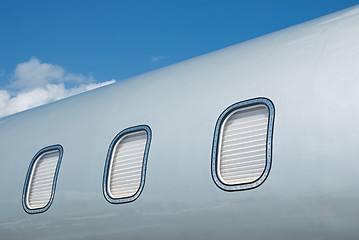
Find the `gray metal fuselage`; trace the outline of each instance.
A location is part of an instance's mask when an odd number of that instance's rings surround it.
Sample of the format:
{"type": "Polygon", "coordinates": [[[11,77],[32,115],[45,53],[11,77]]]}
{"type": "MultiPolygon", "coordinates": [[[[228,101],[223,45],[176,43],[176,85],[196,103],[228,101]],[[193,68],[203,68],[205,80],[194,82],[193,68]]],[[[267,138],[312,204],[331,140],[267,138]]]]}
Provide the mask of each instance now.
{"type": "Polygon", "coordinates": [[[349,9],[158,70],[83,94],[0,119],[0,186],[1,192],[0,239],[109,239],[341,239],[357,239],[359,235],[359,170],[358,165],[359,145],[359,7],[349,9]],[[219,115],[233,103],[257,97],[267,97],[274,103],[276,111],[274,126],[272,167],[267,180],[257,188],[245,191],[227,192],[218,188],[211,178],[211,157],[214,128],[219,115]],[[109,145],[116,134],[126,128],[143,124],[149,125],[153,131],[147,166],[146,182],[142,194],[134,202],[123,204],[111,204],[105,200],[102,189],[104,166],[109,145]],[[53,203],[46,212],[38,214],[26,214],[21,205],[25,176],[32,158],[39,149],[54,144],[62,144],[64,151],[53,203]]]}

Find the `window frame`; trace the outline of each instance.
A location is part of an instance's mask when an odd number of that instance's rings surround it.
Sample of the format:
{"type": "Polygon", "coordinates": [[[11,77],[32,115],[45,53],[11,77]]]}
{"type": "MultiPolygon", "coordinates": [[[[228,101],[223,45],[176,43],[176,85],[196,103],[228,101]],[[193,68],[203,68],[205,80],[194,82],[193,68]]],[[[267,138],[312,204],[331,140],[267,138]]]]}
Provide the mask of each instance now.
{"type": "Polygon", "coordinates": [[[212,178],[216,185],[221,189],[225,191],[239,191],[252,189],[257,187],[261,185],[267,178],[271,168],[272,162],[273,129],[274,125],[275,110],[273,102],[267,98],[261,97],[238,102],[232,105],[223,111],[219,117],[215,126],[212,148],[211,165],[211,170],[212,178]],[[243,108],[251,107],[256,105],[265,105],[268,109],[268,120],[266,142],[266,165],[264,170],[261,176],[256,180],[252,182],[239,184],[227,184],[222,181],[220,176],[218,172],[218,167],[219,163],[218,154],[220,147],[220,142],[222,131],[222,126],[231,115],[235,112],[243,108]]]}
{"type": "Polygon", "coordinates": [[[27,213],[32,214],[42,213],[48,210],[53,202],[55,193],[57,180],[60,167],[63,155],[63,148],[61,145],[57,144],[58,145],[54,145],[43,148],[37,152],[30,162],[25,180],[22,197],[22,202],[23,208],[27,213]],[[35,168],[37,162],[42,156],[48,152],[52,152],[53,151],[59,151],[59,156],[56,167],[53,179],[52,185],[51,196],[48,202],[44,207],[40,208],[32,208],[27,204],[28,202],[29,189],[31,184],[30,184],[32,180],[31,177],[33,176],[34,166],[35,168]]]}
{"type": "Polygon", "coordinates": [[[128,203],[135,201],[139,197],[143,190],[145,183],[146,176],[146,172],[148,157],[152,136],[152,132],[150,127],[146,125],[140,125],[138,126],[130,127],[123,130],[116,135],[112,141],[109,147],[106,159],[103,178],[103,193],[105,198],[109,203],[116,204],[128,203]],[[113,159],[112,158],[114,148],[120,140],[124,138],[126,135],[133,134],[144,130],[147,134],[147,138],[143,158],[141,176],[141,180],[140,185],[136,193],[131,196],[122,198],[113,198],[109,192],[109,174],[113,159]]]}

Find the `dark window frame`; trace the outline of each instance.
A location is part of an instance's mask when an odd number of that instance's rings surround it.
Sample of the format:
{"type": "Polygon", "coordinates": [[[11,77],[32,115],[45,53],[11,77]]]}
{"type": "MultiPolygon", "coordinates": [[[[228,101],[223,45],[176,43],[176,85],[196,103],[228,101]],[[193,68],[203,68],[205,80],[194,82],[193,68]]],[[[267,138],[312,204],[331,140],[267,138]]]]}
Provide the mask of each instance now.
{"type": "Polygon", "coordinates": [[[63,148],[61,145],[57,144],[58,145],[54,145],[46,147],[38,151],[33,158],[30,163],[25,180],[22,197],[22,202],[23,208],[27,213],[32,214],[42,213],[48,210],[50,207],[54,199],[56,187],[57,180],[60,167],[63,155],[63,148]],[[31,175],[32,177],[33,168],[36,162],[40,159],[39,157],[48,152],[55,151],[59,151],[59,158],[57,163],[55,172],[52,184],[51,196],[49,201],[48,201],[47,205],[41,208],[31,208],[27,206],[27,202],[28,192],[30,187],[29,184],[31,175]]]}
{"type": "Polygon", "coordinates": [[[152,137],[152,132],[150,127],[146,125],[140,125],[138,126],[130,127],[123,130],[115,136],[110,145],[108,151],[105,164],[103,179],[103,193],[105,198],[109,203],[116,204],[128,203],[135,201],[139,197],[142,192],[144,188],[146,176],[146,172],[149,150],[150,146],[152,137]],[[117,142],[126,135],[141,131],[146,131],[147,135],[147,139],[143,159],[141,175],[141,182],[139,187],[137,191],[134,195],[128,197],[122,198],[112,198],[108,192],[109,176],[108,177],[109,172],[109,168],[111,164],[111,159],[114,148],[117,142]]]}
{"type": "Polygon", "coordinates": [[[225,191],[239,191],[252,189],[257,187],[261,185],[265,181],[269,174],[271,168],[272,162],[272,154],[273,132],[275,112],[275,108],[273,102],[267,98],[262,97],[260,98],[256,98],[235,103],[222,112],[217,121],[215,128],[212,148],[211,167],[212,178],[216,185],[221,189],[225,191]],[[266,165],[264,170],[262,174],[258,179],[254,181],[249,183],[239,184],[230,185],[222,182],[218,176],[217,168],[218,162],[218,152],[220,136],[220,132],[223,124],[227,118],[231,113],[240,109],[256,105],[263,105],[263,103],[267,107],[269,112],[266,142],[266,165]]]}

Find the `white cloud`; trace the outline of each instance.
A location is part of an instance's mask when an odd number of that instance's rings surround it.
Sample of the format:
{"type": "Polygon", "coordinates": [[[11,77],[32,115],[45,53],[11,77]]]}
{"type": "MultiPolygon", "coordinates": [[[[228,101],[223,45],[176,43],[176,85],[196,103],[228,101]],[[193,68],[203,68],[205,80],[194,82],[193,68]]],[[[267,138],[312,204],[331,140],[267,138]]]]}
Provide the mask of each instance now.
{"type": "Polygon", "coordinates": [[[75,74],[66,72],[64,68],[60,66],[46,63],[41,63],[38,59],[33,57],[27,62],[21,63],[16,66],[12,79],[11,88],[29,88],[42,87],[48,84],[54,84],[64,82],[79,82],[77,83],[86,82],[91,82],[92,78],[91,76],[88,78],[80,74],[75,74]]]}
{"type": "Polygon", "coordinates": [[[7,90],[0,90],[0,117],[3,117],[9,115],[32,108],[51,102],[84,92],[97,88],[111,84],[117,82],[114,80],[104,82],[100,83],[93,83],[79,86],[74,88],[66,89],[63,83],[59,84],[49,84],[42,88],[37,88],[27,91],[23,91],[19,92],[16,96],[11,97],[7,90]]]}
{"type": "Polygon", "coordinates": [[[2,117],[22,111],[71,96],[97,88],[117,82],[113,79],[105,82],[96,83],[94,78],[91,76],[87,78],[80,74],[75,74],[66,72],[65,69],[60,66],[45,63],[41,63],[37,58],[32,58],[27,62],[18,64],[14,71],[13,78],[10,88],[16,88],[16,90],[11,92],[12,94],[6,89],[0,90],[0,117],[2,117]],[[67,89],[64,83],[69,81],[78,82],[77,86],[67,89]]]}
{"type": "Polygon", "coordinates": [[[162,60],[168,58],[165,56],[151,56],[151,62],[153,63],[158,62],[162,60]]]}

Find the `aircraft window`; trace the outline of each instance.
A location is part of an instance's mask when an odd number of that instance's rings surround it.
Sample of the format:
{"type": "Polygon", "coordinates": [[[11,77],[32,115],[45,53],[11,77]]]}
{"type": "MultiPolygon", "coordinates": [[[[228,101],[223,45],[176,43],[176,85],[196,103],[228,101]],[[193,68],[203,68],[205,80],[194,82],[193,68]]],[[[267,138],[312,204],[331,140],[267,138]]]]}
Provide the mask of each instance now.
{"type": "Polygon", "coordinates": [[[131,127],[120,132],[112,141],[108,152],[105,167],[103,186],[104,197],[111,203],[124,203],[133,201],[138,198],[142,191],[144,186],[145,180],[147,161],[151,138],[151,129],[145,125],[140,125],[142,126],[131,127]]]}
{"type": "Polygon", "coordinates": [[[269,99],[263,98],[258,98],[237,103],[226,109],[220,116],[216,124],[213,144],[212,157],[212,175],[217,186],[224,190],[233,191],[249,189],[257,187],[263,183],[269,174],[272,159],[272,141],[274,117],[274,105],[269,99]]]}
{"type": "Polygon", "coordinates": [[[55,145],[44,148],[37,153],[32,160],[29,167],[26,178],[23,193],[23,206],[24,210],[28,213],[40,213],[46,211],[50,206],[53,200],[54,196],[57,178],[58,173],[63,153],[63,149],[61,145],[55,145]]]}

